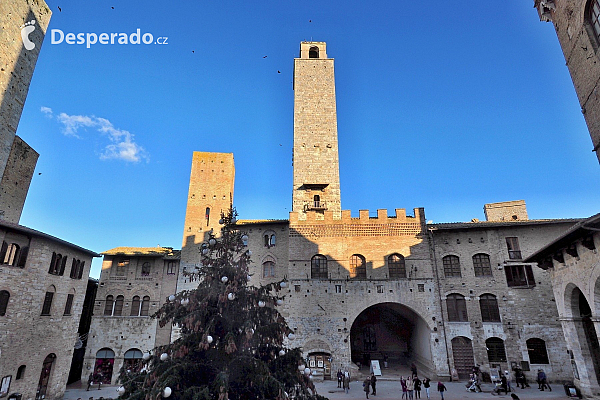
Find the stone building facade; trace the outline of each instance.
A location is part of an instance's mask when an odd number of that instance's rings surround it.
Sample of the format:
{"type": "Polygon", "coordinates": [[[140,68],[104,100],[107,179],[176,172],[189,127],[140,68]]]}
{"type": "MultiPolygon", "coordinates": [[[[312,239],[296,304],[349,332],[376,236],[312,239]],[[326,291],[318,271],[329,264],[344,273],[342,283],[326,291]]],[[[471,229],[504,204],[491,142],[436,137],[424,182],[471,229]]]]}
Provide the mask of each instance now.
{"type": "MultiPolygon", "coordinates": [[[[548,273],[524,263],[523,259],[545,243],[554,239],[579,220],[530,220],[523,200],[485,204],[486,222],[427,224],[423,208],[375,211],[360,210],[355,217],[341,207],[333,58],[328,58],[324,42],[303,42],[294,64],[294,170],[291,211],[288,220],[239,220],[238,225],[249,237],[247,244],[252,253],[251,284],[286,281],[285,300],[280,309],[296,336],[289,346],[301,347],[308,362],[325,379],[339,368],[356,369],[372,360],[388,360],[391,365],[406,367],[414,362],[420,371],[440,378],[465,377],[476,364],[486,375],[519,367],[532,379],[536,368],[544,368],[552,381],[571,380],[571,371],[548,273]]],[[[199,247],[211,235],[220,233],[219,215],[232,204],[235,172],[232,153],[194,153],[179,272],[176,291],[189,290],[197,284],[187,273],[194,270],[200,259],[199,247]]],[[[132,326],[114,325],[96,313],[98,326],[96,336],[100,342],[87,354],[92,365],[95,352],[105,347],[125,349],[138,344],[119,345],[120,341],[139,336],[132,326]]],[[[112,250],[106,254],[97,307],[103,311],[103,296],[122,292],[121,281],[110,279],[116,262],[112,250]]],[[[153,347],[149,328],[147,342],[138,349],[145,350],[153,347]]],[[[161,290],[161,302],[173,292],[161,290]]]]}
{"type": "Polygon", "coordinates": [[[600,162],[600,94],[598,93],[600,76],[600,20],[600,2],[596,0],[534,0],[534,5],[537,9],[540,20],[553,23],[562,50],[578,97],[582,112],[585,118],[592,141],[593,149],[600,162]]]}
{"type": "Polygon", "coordinates": [[[90,374],[94,377],[94,382],[101,381],[105,384],[116,384],[119,370],[124,366],[130,369],[139,368],[143,353],[157,346],[170,343],[171,326],[160,327],[156,319],[150,318],[170,296],[176,292],[179,269],[180,251],[162,247],[141,248],[137,247],[118,247],[102,253],[104,257],[83,366],[82,380],[88,382],[90,374]]]}
{"type": "Polygon", "coordinates": [[[550,274],[561,324],[566,339],[569,358],[575,384],[585,396],[596,398],[600,398],[600,257],[598,253],[600,246],[600,213],[578,223],[555,240],[551,241],[524,261],[530,262],[535,261],[542,271],[550,274]]]}
{"type": "Polygon", "coordinates": [[[512,371],[515,367],[522,368],[529,380],[535,380],[538,369],[543,369],[551,380],[567,381],[571,379],[570,367],[549,274],[522,261],[537,248],[555,238],[579,220],[527,220],[524,202],[519,208],[522,214],[514,213],[514,206],[502,202],[485,206],[505,206],[506,215],[495,214],[496,221],[488,219],[484,222],[433,224],[428,226],[433,252],[434,264],[443,312],[441,319],[450,365],[462,379],[467,377],[473,365],[480,365],[483,372],[490,373],[492,368],[502,371],[512,371]],[[520,215],[525,217],[513,218],[520,215]]]}
{"type": "Polygon", "coordinates": [[[61,398],[65,389],[74,348],[78,337],[77,332],[86,290],[91,261],[98,254],[46,234],[16,224],[0,221],[0,235],[2,242],[0,253],[0,375],[2,391],[0,396],[16,393],[22,394],[24,400],[61,398]]]}
{"type": "Polygon", "coordinates": [[[37,60],[52,13],[44,1],[30,0],[18,0],[0,2],[0,177],[0,219],[18,224],[37,161],[38,155],[27,143],[17,136],[16,132],[37,60]]]}

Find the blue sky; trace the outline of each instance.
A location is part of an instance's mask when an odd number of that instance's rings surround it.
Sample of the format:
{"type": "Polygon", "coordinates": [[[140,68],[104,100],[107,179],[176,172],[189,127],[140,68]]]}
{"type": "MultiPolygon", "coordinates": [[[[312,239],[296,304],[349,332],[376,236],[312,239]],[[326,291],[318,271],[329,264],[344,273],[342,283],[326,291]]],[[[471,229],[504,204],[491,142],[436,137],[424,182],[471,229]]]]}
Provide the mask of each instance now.
{"type": "MultiPolygon", "coordinates": [[[[52,44],[46,35],[17,133],[41,154],[20,223],[99,252],[118,246],[181,246],[192,151],[234,152],[236,168],[235,204],[242,218],[287,218],[291,206],[293,111],[293,61],[303,40],[327,41],[327,55],[335,59],[342,207],[356,214],[362,209],[425,207],[427,219],[438,223],[483,218],[483,203],[526,199],[530,218],[588,217],[600,210],[600,170],[552,24],[539,22],[532,1],[512,0],[501,4],[476,1],[459,2],[355,1],[231,1],[219,2],[195,1],[159,2],[46,0],[53,11],[50,27],[68,33],[150,33],[155,37],[168,37],[167,45],[84,45],[52,44]]],[[[98,277],[100,261],[95,261],[91,276],[98,277]]]]}

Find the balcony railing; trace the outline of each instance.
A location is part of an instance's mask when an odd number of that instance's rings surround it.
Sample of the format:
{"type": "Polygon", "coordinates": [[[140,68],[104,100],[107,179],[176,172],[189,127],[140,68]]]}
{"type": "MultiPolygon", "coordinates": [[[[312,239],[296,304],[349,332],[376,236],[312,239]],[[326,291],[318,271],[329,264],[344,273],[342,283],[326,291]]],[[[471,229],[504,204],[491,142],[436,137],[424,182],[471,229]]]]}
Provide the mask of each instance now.
{"type": "Polygon", "coordinates": [[[322,201],[310,201],[312,202],[305,203],[304,208],[305,211],[314,210],[326,210],[327,208],[326,202],[322,201]]]}

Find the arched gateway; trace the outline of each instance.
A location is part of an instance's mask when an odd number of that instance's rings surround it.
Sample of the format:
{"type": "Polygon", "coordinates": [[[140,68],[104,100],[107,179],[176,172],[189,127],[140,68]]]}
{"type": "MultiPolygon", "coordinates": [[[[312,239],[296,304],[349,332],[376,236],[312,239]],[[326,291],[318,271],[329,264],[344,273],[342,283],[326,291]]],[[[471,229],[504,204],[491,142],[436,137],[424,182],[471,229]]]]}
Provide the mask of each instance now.
{"type": "Polygon", "coordinates": [[[429,374],[435,371],[433,361],[431,345],[432,341],[431,329],[423,318],[412,309],[403,304],[391,302],[386,302],[373,305],[363,310],[353,321],[350,332],[350,340],[351,358],[354,363],[362,365],[369,365],[371,360],[387,360],[391,368],[402,368],[409,367],[413,363],[418,366],[419,371],[429,374]]]}

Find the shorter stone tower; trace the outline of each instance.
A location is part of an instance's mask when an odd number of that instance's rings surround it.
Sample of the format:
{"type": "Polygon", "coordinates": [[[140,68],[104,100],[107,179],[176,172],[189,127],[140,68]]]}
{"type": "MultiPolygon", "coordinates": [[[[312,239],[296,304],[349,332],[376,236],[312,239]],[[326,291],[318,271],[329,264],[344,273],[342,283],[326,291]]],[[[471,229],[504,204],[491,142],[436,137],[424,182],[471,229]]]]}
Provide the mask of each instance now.
{"type": "Polygon", "coordinates": [[[178,291],[193,289],[197,285],[182,273],[186,271],[193,271],[201,259],[200,255],[199,246],[212,233],[218,234],[220,230],[219,218],[222,212],[227,210],[232,206],[233,198],[235,171],[233,153],[228,153],[193,152],[193,156],[188,198],[183,236],[183,241],[181,253],[181,265],[177,288],[178,291]]]}

